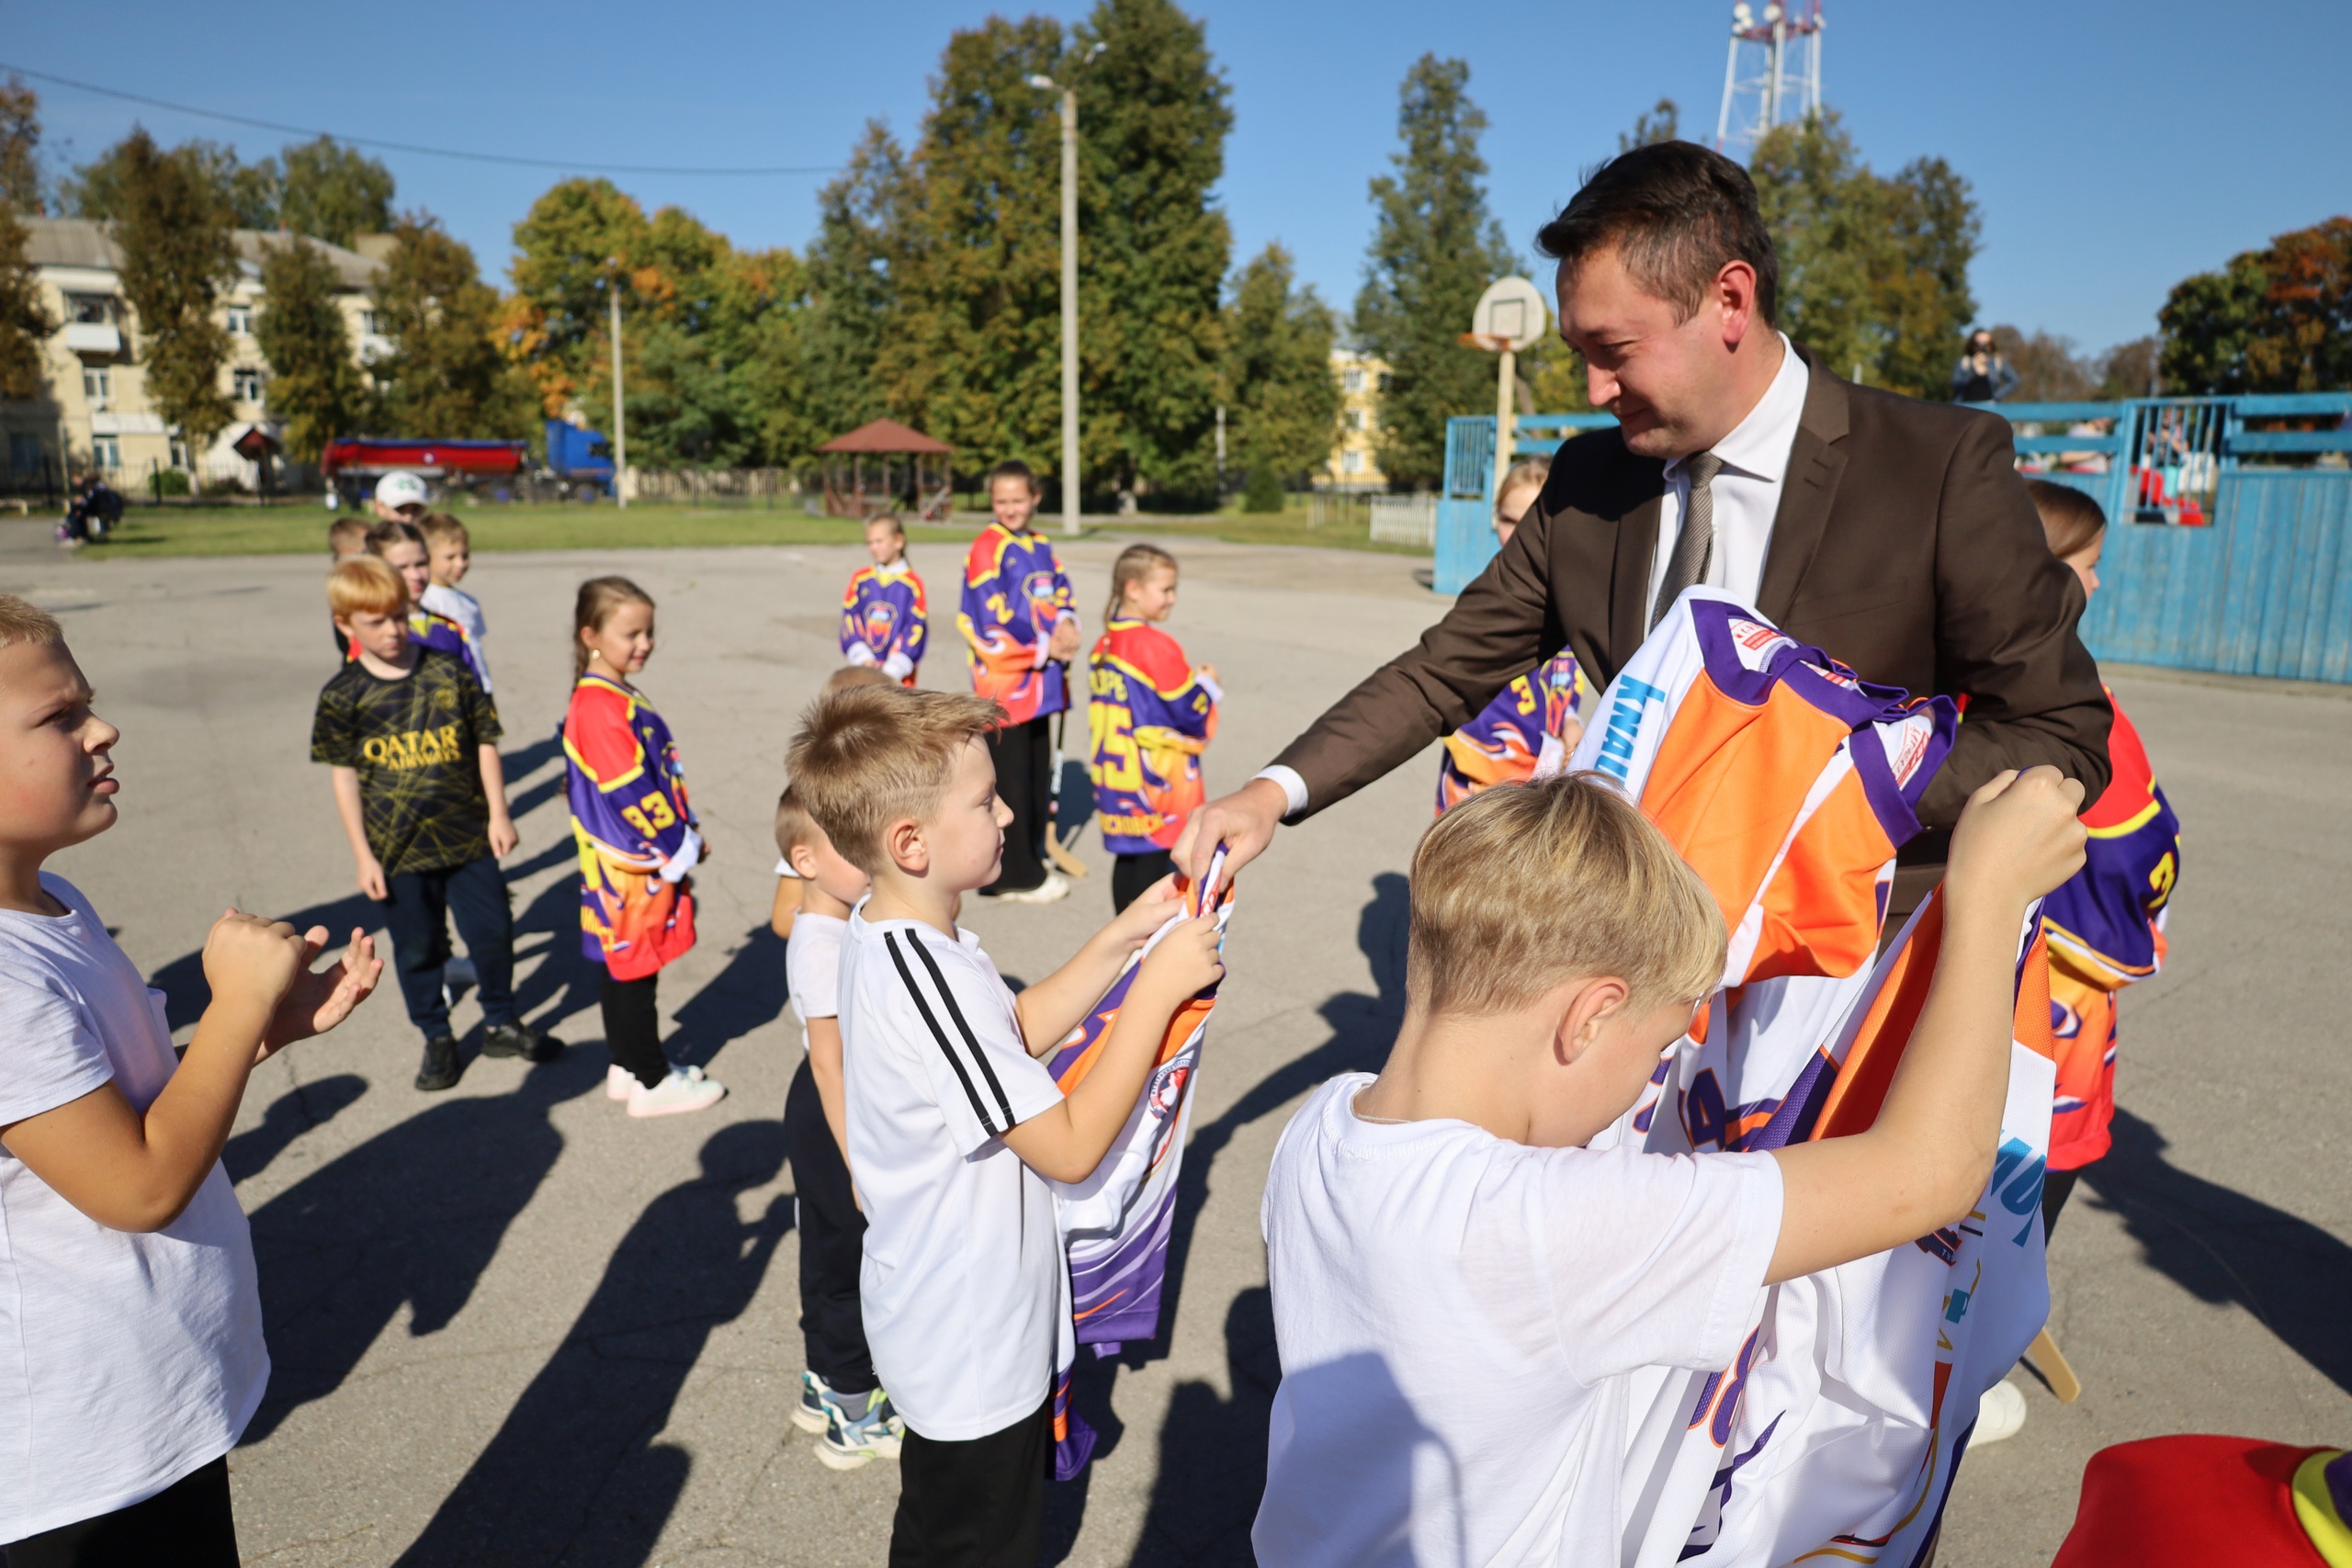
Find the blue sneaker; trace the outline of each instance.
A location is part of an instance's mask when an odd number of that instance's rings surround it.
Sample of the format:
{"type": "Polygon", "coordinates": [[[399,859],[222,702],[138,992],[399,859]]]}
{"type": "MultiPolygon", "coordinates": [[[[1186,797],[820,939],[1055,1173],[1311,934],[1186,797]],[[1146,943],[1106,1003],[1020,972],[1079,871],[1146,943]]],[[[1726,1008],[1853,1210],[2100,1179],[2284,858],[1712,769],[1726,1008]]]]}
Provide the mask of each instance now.
{"type": "Polygon", "coordinates": [[[891,1407],[887,1394],[878,1387],[865,1395],[836,1395],[826,1434],[814,1445],[818,1459],[831,1469],[854,1470],[876,1458],[898,1459],[901,1451],[903,1428],[891,1407]]]}
{"type": "Polygon", "coordinates": [[[820,1436],[827,1431],[833,1413],[841,1409],[842,1397],[814,1371],[805,1371],[801,1373],[799,1400],[790,1417],[795,1427],[807,1433],[820,1436]]]}

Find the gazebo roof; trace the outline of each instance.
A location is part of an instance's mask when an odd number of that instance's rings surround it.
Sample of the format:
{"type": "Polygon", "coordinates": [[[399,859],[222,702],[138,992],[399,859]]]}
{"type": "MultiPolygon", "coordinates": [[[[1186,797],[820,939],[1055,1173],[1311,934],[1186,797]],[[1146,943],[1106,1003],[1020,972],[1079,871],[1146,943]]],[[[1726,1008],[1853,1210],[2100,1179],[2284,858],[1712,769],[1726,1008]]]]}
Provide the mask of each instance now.
{"type": "Polygon", "coordinates": [[[898,422],[880,418],[821,446],[818,450],[825,453],[948,455],[955,448],[898,422]]]}

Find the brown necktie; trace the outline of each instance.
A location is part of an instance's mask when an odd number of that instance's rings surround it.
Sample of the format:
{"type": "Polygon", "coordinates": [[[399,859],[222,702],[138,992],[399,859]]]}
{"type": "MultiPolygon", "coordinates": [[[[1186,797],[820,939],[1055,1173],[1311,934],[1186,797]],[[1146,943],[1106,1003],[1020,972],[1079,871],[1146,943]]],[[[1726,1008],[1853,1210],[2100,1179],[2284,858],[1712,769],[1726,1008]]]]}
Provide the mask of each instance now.
{"type": "Polygon", "coordinates": [[[1684,590],[1705,580],[1713,547],[1712,480],[1723,465],[1723,459],[1707,450],[1686,458],[1684,465],[1689,488],[1684,514],[1649,621],[1653,629],[1684,590]]]}

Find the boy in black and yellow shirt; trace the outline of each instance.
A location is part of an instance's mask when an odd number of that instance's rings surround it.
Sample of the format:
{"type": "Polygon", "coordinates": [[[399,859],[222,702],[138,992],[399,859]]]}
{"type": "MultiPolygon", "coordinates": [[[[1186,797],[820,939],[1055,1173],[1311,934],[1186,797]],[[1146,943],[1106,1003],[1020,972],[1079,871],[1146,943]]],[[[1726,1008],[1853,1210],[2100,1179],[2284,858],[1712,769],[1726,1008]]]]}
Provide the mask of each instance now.
{"type": "Polygon", "coordinates": [[[340,562],[328,579],[328,598],[337,629],[359,650],[322,690],[314,721],[311,760],[331,765],[336,804],[354,853],[360,890],[382,905],[409,1017],[427,1037],[416,1088],[439,1091],[456,1084],[461,1070],[441,972],[449,956],[447,925],[453,917],[473,963],[486,1028],[483,1055],[545,1061],[561,1047],[516,1018],[512,987],[512,927],[507,888],[496,860],[519,841],[506,804],[496,708],[460,658],[410,640],[406,586],[383,561],[367,556],[340,562]]]}

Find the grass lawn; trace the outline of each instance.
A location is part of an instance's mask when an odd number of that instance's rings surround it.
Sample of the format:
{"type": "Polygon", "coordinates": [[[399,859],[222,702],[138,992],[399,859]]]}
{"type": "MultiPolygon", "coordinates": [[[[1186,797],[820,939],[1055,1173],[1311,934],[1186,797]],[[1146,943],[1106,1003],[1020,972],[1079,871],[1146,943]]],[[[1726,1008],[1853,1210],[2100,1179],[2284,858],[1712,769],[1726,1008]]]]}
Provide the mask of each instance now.
{"type": "MultiPolygon", "coordinates": [[[[475,550],[482,552],[615,547],[854,544],[863,539],[860,526],[844,519],[811,517],[798,511],[641,504],[622,512],[605,505],[507,504],[464,510],[475,550]]],[[[272,506],[130,507],[116,536],[86,551],[86,558],[323,553],[330,513],[316,503],[291,502],[272,506]]],[[[1141,514],[1126,517],[1090,515],[1085,519],[1087,536],[1145,535],[1426,555],[1428,551],[1370,541],[1367,525],[1310,526],[1303,498],[1282,514],[1141,514]]],[[[916,541],[971,538],[986,522],[978,513],[960,513],[947,525],[916,526],[916,541]]],[[[1039,524],[1057,537],[1058,517],[1047,516],[1039,524]]]]}

